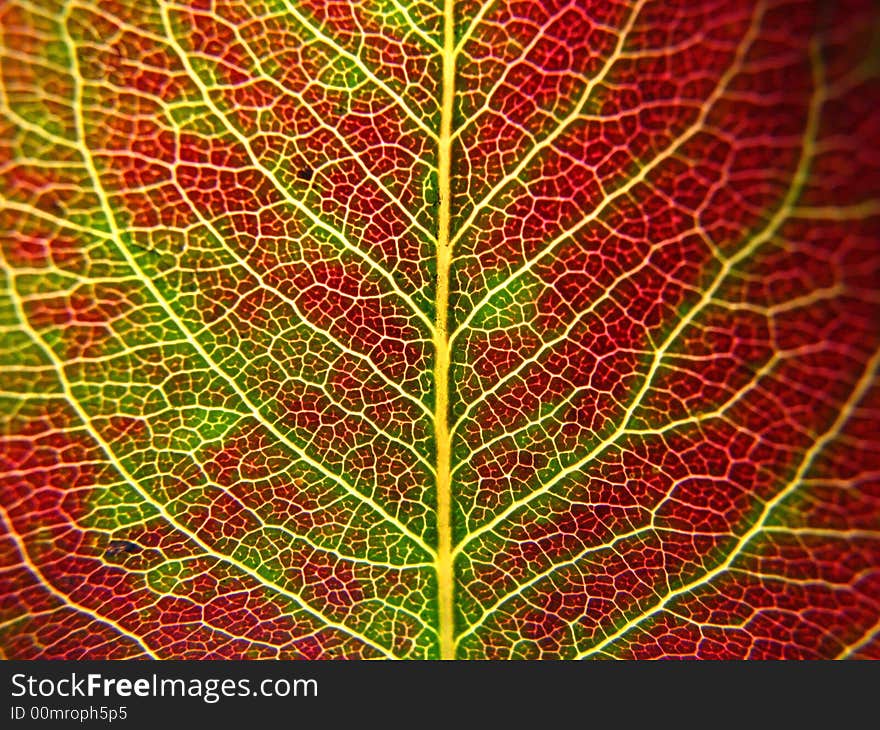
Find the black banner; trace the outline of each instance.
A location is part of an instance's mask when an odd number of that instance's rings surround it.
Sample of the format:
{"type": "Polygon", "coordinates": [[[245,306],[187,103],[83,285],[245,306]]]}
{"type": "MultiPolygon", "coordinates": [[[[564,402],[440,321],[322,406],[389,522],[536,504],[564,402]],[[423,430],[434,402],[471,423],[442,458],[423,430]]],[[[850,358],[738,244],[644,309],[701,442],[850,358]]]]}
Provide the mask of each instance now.
{"type": "Polygon", "coordinates": [[[0,727],[13,728],[46,722],[59,727],[107,727],[116,728],[297,727],[318,723],[322,727],[539,727],[563,721],[587,728],[617,726],[628,728],[641,723],[690,726],[791,727],[797,724],[846,728],[877,724],[878,715],[876,699],[880,676],[876,663],[806,662],[624,662],[567,663],[561,662],[182,662],[8,661],[0,663],[5,704],[0,727]]]}

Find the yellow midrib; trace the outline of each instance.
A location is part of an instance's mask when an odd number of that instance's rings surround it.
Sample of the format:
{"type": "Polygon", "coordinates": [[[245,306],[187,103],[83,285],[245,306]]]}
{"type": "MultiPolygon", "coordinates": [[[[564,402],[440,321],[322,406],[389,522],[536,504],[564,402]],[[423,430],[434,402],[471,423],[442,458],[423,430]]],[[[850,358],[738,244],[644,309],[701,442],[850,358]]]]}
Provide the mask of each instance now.
{"type": "Polygon", "coordinates": [[[451,187],[450,183],[452,130],[455,72],[454,0],[444,0],[444,27],[441,116],[437,158],[439,206],[436,263],[437,282],[435,303],[434,350],[435,355],[434,376],[435,389],[434,426],[436,445],[436,472],[438,541],[436,561],[436,572],[438,584],[438,614],[440,655],[442,659],[454,659],[454,577],[452,561],[451,489],[450,468],[451,448],[448,418],[450,357],[448,335],[449,268],[451,259],[450,243],[451,187]]]}

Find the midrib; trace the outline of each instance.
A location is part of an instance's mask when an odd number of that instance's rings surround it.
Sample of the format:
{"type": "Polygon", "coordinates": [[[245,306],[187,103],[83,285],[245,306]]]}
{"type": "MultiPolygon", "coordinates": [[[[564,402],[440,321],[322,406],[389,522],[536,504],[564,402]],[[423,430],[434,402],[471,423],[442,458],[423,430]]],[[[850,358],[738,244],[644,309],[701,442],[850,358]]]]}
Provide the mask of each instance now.
{"type": "Polygon", "coordinates": [[[451,488],[450,468],[451,448],[448,418],[450,358],[448,332],[449,268],[451,259],[450,242],[451,194],[450,176],[451,164],[451,142],[455,73],[454,0],[444,0],[444,26],[441,115],[437,162],[438,166],[439,210],[436,262],[437,283],[436,287],[434,339],[435,364],[434,369],[435,402],[434,407],[434,430],[436,442],[436,472],[438,540],[436,562],[438,589],[438,614],[440,655],[442,659],[454,659],[454,578],[452,561],[451,488]]]}

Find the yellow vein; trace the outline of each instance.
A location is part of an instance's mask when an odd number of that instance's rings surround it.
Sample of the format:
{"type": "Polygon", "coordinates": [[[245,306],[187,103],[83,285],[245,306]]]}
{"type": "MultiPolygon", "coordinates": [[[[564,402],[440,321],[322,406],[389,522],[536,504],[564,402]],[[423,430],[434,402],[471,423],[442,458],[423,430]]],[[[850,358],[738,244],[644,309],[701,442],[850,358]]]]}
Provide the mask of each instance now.
{"type": "Polygon", "coordinates": [[[847,659],[853,657],[860,651],[870,646],[880,635],[880,619],[875,624],[866,631],[856,640],[843,648],[835,658],[838,659],[847,659]]]}
{"type": "Polygon", "coordinates": [[[436,447],[436,475],[438,543],[436,565],[440,655],[441,659],[453,659],[455,655],[454,634],[454,573],[452,549],[451,440],[449,428],[449,399],[450,353],[448,334],[449,272],[451,261],[450,227],[451,221],[451,183],[452,123],[455,95],[454,0],[444,0],[444,44],[443,48],[441,121],[438,148],[438,183],[440,200],[436,260],[436,320],[434,328],[434,372],[435,404],[434,427],[436,447]]]}
{"type": "Polygon", "coordinates": [[[847,221],[870,218],[880,215],[880,200],[872,199],[848,205],[826,206],[806,206],[796,208],[792,213],[792,217],[815,220],[840,221],[847,221]]]}
{"type": "Polygon", "coordinates": [[[474,16],[458,42],[455,46],[453,54],[457,55],[472,36],[476,28],[482,21],[491,8],[495,5],[495,0],[486,0],[480,7],[478,11],[474,16]]]}

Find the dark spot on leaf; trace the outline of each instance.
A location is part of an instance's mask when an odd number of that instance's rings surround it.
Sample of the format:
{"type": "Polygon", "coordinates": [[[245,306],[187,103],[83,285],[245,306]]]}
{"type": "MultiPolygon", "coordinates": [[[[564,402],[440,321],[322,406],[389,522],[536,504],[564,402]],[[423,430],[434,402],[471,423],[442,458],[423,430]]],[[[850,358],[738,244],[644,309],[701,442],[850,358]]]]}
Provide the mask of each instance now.
{"type": "Polygon", "coordinates": [[[298,175],[299,178],[306,181],[311,180],[314,174],[314,170],[310,167],[306,167],[299,170],[298,175]]]}
{"type": "Polygon", "coordinates": [[[104,553],[109,556],[118,555],[125,553],[134,553],[139,551],[140,547],[134,542],[122,540],[112,540],[104,553]]]}

